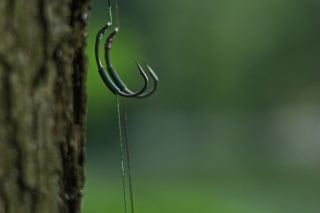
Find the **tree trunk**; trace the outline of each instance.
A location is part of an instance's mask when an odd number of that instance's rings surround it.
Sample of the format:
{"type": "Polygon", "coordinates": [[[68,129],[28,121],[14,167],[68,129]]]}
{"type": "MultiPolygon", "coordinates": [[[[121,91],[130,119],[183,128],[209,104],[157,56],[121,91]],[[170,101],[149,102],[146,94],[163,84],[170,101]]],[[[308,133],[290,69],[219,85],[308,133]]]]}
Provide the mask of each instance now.
{"type": "Polygon", "coordinates": [[[1,0],[0,7],[0,128],[0,213],[42,213],[81,212],[84,181],[85,136],[86,120],[86,104],[87,100],[85,83],[86,79],[87,59],[85,52],[85,47],[87,36],[87,26],[91,8],[91,0],[72,1],[68,0],[1,0]]]}

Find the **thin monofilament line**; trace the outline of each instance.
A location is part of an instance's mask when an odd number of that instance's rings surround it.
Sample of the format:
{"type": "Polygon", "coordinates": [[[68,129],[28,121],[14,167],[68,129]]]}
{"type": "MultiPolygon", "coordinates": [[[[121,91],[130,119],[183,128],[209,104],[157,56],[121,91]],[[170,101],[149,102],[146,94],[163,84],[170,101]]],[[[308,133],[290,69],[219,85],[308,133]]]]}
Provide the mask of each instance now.
{"type": "Polygon", "coordinates": [[[116,0],[115,7],[116,5],[116,16],[117,26],[120,30],[120,24],[119,13],[118,0],[116,0]]]}
{"type": "Polygon", "coordinates": [[[130,195],[131,209],[131,213],[134,213],[133,193],[132,183],[131,172],[130,154],[129,146],[128,131],[127,113],[126,106],[126,102],[124,98],[123,100],[123,116],[124,120],[125,136],[127,160],[127,167],[128,171],[129,187],[130,195]]]}
{"type": "Polygon", "coordinates": [[[110,23],[112,24],[112,11],[111,4],[111,0],[109,0],[108,3],[108,7],[110,19],[110,23]]]}
{"type": "Polygon", "coordinates": [[[117,106],[118,116],[119,130],[120,148],[120,158],[121,162],[122,178],[123,185],[124,199],[124,203],[125,213],[127,213],[127,201],[126,194],[125,177],[124,165],[123,154],[122,136],[121,122],[120,109],[119,99],[117,94],[116,96],[117,106]]]}

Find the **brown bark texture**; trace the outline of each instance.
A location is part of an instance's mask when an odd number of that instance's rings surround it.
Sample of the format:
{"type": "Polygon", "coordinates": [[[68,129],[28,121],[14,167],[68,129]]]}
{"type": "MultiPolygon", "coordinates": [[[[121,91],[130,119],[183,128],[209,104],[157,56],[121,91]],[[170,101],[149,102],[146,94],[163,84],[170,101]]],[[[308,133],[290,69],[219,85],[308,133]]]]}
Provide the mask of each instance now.
{"type": "Polygon", "coordinates": [[[86,104],[87,100],[85,83],[86,79],[87,59],[85,52],[88,19],[91,11],[91,0],[0,0],[0,153],[0,213],[77,213],[81,212],[84,182],[85,139],[86,117],[86,104]]]}

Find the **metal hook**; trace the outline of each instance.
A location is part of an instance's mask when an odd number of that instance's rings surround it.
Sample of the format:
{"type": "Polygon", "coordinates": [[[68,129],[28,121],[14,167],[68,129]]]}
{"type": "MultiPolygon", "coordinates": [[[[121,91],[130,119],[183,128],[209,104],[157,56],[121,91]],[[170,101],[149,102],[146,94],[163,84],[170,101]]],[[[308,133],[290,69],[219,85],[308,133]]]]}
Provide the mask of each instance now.
{"type": "MultiPolygon", "coordinates": [[[[112,79],[114,79],[116,83],[116,84],[110,79],[101,63],[99,55],[99,48],[100,42],[105,32],[111,25],[112,24],[108,22],[98,33],[96,37],[95,50],[96,63],[97,63],[99,73],[104,82],[109,89],[114,93],[124,97],[136,97],[142,94],[146,89],[148,85],[148,78],[147,76],[138,64],[137,63],[140,73],[144,79],[145,83],[143,88],[139,91],[135,93],[131,92],[130,93],[122,91],[124,90],[123,86],[126,88],[125,84],[123,83],[118,75],[117,74],[118,78],[116,81],[113,76],[112,79]],[[122,84],[121,86],[119,83],[120,81],[122,84]]],[[[108,42],[111,49],[111,47],[112,39],[118,30],[117,27],[112,34],[108,37],[109,42],[108,42]]],[[[107,69],[110,73],[116,73],[109,61],[107,69]]],[[[108,60],[109,60],[109,56],[108,55],[108,60]]]]}
{"type": "MultiPolygon", "coordinates": [[[[125,92],[127,94],[136,94],[129,90],[122,80],[121,79],[113,67],[110,61],[110,54],[109,54],[111,47],[113,39],[118,31],[118,28],[114,28],[116,29],[110,34],[106,40],[105,47],[105,58],[107,65],[107,69],[109,73],[115,84],[119,87],[121,91],[125,92]]],[[[144,98],[149,96],[153,93],[154,93],[158,86],[159,82],[158,78],[154,71],[151,68],[151,67],[146,64],[148,71],[152,77],[154,81],[154,88],[149,91],[143,94],[140,94],[133,97],[138,98],[144,98]]],[[[143,69],[142,68],[138,62],[136,61],[137,66],[140,72],[140,73],[144,73],[143,69]]]]}

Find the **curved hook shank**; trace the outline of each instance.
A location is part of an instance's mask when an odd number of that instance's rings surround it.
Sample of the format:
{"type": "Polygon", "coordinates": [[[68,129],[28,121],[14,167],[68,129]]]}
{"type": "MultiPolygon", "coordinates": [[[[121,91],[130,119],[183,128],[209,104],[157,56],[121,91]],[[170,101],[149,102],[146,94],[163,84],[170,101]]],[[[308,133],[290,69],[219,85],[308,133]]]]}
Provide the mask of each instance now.
{"type": "Polygon", "coordinates": [[[99,69],[103,67],[101,61],[100,62],[99,52],[99,48],[100,42],[103,36],[106,31],[111,25],[111,23],[109,22],[101,29],[100,29],[96,37],[95,50],[95,56],[97,65],[99,69]]]}
{"type": "Polygon", "coordinates": [[[120,90],[111,80],[106,74],[106,72],[102,65],[99,55],[99,50],[100,42],[103,36],[106,31],[111,25],[111,24],[109,21],[98,33],[96,37],[95,50],[95,54],[96,62],[98,67],[98,71],[101,77],[108,88],[114,93],[118,93],[120,90]]]}

